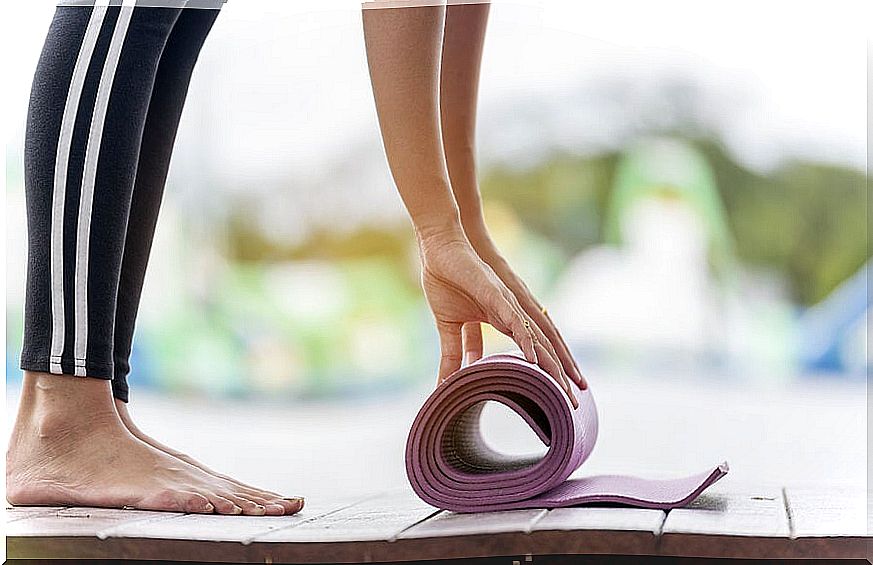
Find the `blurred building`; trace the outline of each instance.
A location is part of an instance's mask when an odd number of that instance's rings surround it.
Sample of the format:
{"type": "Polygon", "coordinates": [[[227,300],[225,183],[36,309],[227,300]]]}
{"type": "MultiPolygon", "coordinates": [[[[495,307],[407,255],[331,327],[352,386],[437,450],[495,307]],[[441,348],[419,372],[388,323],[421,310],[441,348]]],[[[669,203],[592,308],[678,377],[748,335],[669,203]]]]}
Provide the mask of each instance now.
{"type": "MultiPolygon", "coordinates": [[[[623,359],[639,370],[691,372],[759,372],[765,365],[772,371],[774,358],[784,363],[779,372],[786,372],[783,338],[779,332],[787,327],[788,302],[773,288],[749,293],[740,286],[751,284],[734,256],[732,237],[713,176],[703,156],[687,144],[674,139],[659,138],[642,141],[625,153],[618,167],[606,224],[607,242],[588,249],[573,259],[561,278],[555,295],[556,313],[569,340],[593,359],[623,359]],[[774,327],[766,327],[769,318],[763,311],[786,319],[774,327]],[[750,303],[748,296],[775,296],[750,303]],[[759,339],[769,333],[764,353],[759,339]]],[[[756,280],[753,285],[768,285],[767,280],[756,280]]]]}

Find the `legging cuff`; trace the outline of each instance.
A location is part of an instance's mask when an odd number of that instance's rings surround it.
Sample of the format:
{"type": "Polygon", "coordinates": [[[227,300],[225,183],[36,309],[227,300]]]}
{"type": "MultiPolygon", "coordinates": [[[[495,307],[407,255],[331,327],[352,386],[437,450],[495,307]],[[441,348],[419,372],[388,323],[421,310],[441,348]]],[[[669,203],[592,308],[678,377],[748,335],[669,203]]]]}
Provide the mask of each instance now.
{"type": "Polygon", "coordinates": [[[71,358],[60,358],[60,372],[51,370],[54,363],[48,358],[32,358],[22,357],[20,365],[22,370],[36,372],[53,373],[59,376],[96,378],[103,380],[110,380],[113,396],[125,403],[129,402],[129,389],[124,372],[117,377],[118,372],[112,364],[103,363],[85,362],[83,375],[80,362],[78,375],[76,369],[76,360],[71,358]]]}
{"type": "Polygon", "coordinates": [[[112,381],[114,373],[114,365],[110,363],[103,363],[84,360],[79,360],[69,357],[54,358],[46,357],[34,357],[22,356],[20,365],[22,370],[29,371],[50,373],[81,377],[97,378],[112,381]]]}

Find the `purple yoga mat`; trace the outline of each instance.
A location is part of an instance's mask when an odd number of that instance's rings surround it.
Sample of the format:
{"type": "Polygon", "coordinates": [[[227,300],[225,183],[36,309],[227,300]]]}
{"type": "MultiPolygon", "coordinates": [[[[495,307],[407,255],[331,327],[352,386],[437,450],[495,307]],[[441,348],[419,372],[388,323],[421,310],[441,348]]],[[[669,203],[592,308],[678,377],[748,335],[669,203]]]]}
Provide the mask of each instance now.
{"type": "Polygon", "coordinates": [[[438,508],[462,512],[470,512],[533,508],[550,508],[600,502],[664,509],[683,506],[696,498],[700,493],[727,473],[729,467],[724,463],[702,473],[678,479],[656,480],[630,476],[604,475],[567,480],[569,476],[581,466],[594,448],[598,431],[597,411],[590,389],[583,391],[572,385],[581,406],[574,411],[565,394],[548,374],[538,367],[513,354],[500,354],[488,356],[458,371],[434,391],[421,408],[411,428],[406,447],[407,475],[413,489],[424,501],[438,508]],[[480,415],[486,401],[500,402],[516,412],[526,422],[549,449],[542,458],[519,458],[505,456],[488,447],[481,434],[480,415]]]}

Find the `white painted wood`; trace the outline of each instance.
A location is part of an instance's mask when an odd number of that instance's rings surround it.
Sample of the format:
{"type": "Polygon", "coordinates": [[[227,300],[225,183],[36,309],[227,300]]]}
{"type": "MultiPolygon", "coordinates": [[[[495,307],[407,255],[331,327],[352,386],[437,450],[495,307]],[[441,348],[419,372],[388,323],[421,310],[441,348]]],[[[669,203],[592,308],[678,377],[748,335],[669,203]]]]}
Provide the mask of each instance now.
{"type": "Polygon", "coordinates": [[[399,534],[397,539],[408,539],[506,533],[527,533],[537,520],[546,514],[546,510],[534,509],[469,514],[444,511],[429,519],[399,534]]]}
{"type": "Polygon", "coordinates": [[[686,508],[670,510],[663,528],[663,534],[695,534],[766,537],[789,537],[789,524],[780,489],[764,489],[742,493],[732,492],[716,489],[705,493],[686,508]]]}
{"type": "Polygon", "coordinates": [[[820,489],[787,487],[784,492],[791,518],[793,537],[799,538],[814,537],[863,537],[869,535],[867,528],[868,518],[868,498],[864,490],[859,489],[837,488],[820,489]]]}
{"type": "Polygon", "coordinates": [[[354,505],[293,527],[276,530],[254,538],[252,543],[327,542],[388,540],[392,539],[404,530],[436,513],[437,509],[423,502],[408,489],[367,499],[354,505]]]}
{"type": "Polygon", "coordinates": [[[560,531],[583,530],[623,531],[641,531],[659,535],[666,516],[665,511],[650,509],[615,507],[570,507],[550,510],[543,518],[534,524],[533,531],[555,530],[560,531]]]}
{"type": "Polygon", "coordinates": [[[235,516],[211,514],[193,514],[181,515],[171,520],[156,520],[127,523],[105,529],[97,534],[103,538],[133,538],[247,542],[253,538],[282,528],[293,527],[301,523],[314,520],[327,513],[349,506],[358,501],[349,499],[328,501],[321,499],[307,502],[303,510],[296,514],[288,516],[235,516]]]}
{"type": "Polygon", "coordinates": [[[24,537],[50,537],[54,536],[73,537],[98,537],[99,532],[125,524],[143,523],[154,520],[170,520],[184,516],[179,513],[75,507],[60,510],[47,514],[41,514],[6,524],[5,533],[7,537],[19,536],[24,537]]]}

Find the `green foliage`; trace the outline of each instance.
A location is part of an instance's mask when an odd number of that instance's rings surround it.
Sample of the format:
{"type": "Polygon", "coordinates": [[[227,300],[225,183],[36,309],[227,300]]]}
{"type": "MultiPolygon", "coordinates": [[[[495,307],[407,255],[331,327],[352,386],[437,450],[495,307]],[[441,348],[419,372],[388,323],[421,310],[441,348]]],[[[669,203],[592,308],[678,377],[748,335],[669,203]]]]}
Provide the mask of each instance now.
{"type": "MultiPolygon", "coordinates": [[[[741,166],[717,143],[711,140],[692,140],[693,144],[705,155],[713,171],[719,193],[724,203],[738,258],[748,264],[781,273],[789,283],[794,299],[806,305],[818,302],[869,259],[866,235],[867,186],[865,174],[856,170],[811,162],[789,162],[770,174],[759,174],[741,166]]],[[[504,165],[494,167],[483,176],[482,189],[484,198],[498,200],[513,209],[527,227],[551,240],[567,253],[574,254],[593,244],[605,241],[604,223],[612,196],[615,173],[620,156],[617,152],[593,157],[561,154],[530,169],[520,170],[504,165]]]]}
{"type": "MultiPolygon", "coordinates": [[[[870,258],[866,236],[867,185],[865,173],[838,166],[799,161],[789,162],[767,175],[744,168],[716,141],[708,139],[687,140],[706,157],[725,208],[737,258],[749,265],[782,274],[789,283],[794,299],[804,305],[817,303],[870,258]]],[[[589,246],[607,241],[606,224],[614,192],[617,171],[622,155],[616,152],[590,156],[559,153],[531,168],[519,169],[506,165],[496,165],[483,173],[481,185],[484,200],[499,201],[512,210],[528,230],[554,244],[564,255],[574,256],[589,246]]],[[[350,232],[341,232],[328,227],[313,231],[304,241],[290,244],[272,239],[253,222],[244,205],[239,205],[230,220],[229,255],[239,261],[273,261],[317,259],[345,262],[361,258],[380,257],[396,265],[409,291],[418,287],[415,273],[401,267],[409,261],[411,235],[408,226],[402,223],[380,226],[364,226],[350,232]]]]}
{"type": "Polygon", "coordinates": [[[574,255],[593,244],[603,241],[603,225],[618,157],[614,154],[591,157],[581,157],[565,154],[560,154],[532,169],[518,171],[508,167],[494,167],[485,174],[481,182],[481,188],[484,199],[502,201],[515,211],[526,226],[548,239],[569,255],[574,255]]]}

